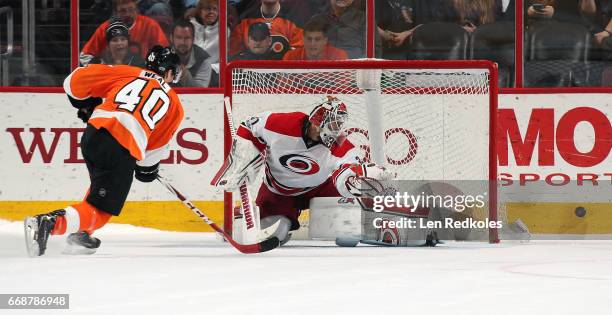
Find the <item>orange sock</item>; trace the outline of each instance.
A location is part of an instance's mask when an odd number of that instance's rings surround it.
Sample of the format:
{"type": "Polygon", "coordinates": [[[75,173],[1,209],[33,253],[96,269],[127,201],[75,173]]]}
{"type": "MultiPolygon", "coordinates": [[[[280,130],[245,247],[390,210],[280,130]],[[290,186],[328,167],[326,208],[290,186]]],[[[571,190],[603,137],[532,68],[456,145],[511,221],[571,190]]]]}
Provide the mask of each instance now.
{"type": "Polygon", "coordinates": [[[96,230],[102,227],[108,222],[112,215],[106,212],[100,210],[85,201],[80,203],[66,208],[66,215],[57,218],[55,226],[51,234],[56,235],[61,235],[67,233],[74,233],[80,231],[85,231],[91,234],[96,230]]]}
{"type": "Polygon", "coordinates": [[[59,216],[56,218],[56,222],[54,227],[52,231],[51,230],[51,235],[63,235],[66,231],[66,220],[65,216],[59,216]]]}

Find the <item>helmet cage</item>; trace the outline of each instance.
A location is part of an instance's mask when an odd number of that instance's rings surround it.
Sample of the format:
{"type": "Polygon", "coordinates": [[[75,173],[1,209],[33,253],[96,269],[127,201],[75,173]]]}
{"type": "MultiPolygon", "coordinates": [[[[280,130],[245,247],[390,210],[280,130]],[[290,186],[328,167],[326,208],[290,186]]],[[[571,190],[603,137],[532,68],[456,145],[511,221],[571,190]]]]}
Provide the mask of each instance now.
{"type": "Polygon", "coordinates": [[[321,141],[325,146],[330,147],[336,142],[336,143],[340,144],[345,137],[344,132],[346,123],[348,120],[348,113],[346,105],[337,98],[335,97],[329,96],[311,112],[309,119],[310,123],[320,128],[320,135],[321,141]]]}

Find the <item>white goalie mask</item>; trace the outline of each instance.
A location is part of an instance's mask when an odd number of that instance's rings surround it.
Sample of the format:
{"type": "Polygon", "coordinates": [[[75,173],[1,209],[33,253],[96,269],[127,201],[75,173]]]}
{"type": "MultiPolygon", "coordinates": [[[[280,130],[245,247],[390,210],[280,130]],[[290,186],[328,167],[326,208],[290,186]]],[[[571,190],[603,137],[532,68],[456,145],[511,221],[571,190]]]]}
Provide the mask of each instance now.
{"type": "Polygon", "coordinates": [[[309,116],[309,122],[314,125],[320,128],[320,135],[321,141],[325,146],[330,147],[335,143],[341,144],[345,137],[344,131],[348,116],[347,106],[337,98],[332,96],[327,96],[322,102],[313,109],[309,116]]]}

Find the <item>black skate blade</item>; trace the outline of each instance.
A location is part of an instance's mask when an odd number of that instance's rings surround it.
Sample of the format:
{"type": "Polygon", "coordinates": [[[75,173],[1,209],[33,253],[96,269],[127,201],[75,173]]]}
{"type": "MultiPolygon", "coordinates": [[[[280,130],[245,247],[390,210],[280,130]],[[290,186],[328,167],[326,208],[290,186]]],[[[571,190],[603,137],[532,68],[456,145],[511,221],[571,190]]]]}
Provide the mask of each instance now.
{"type": "Polygon", "coordinates": [[[33,217],[26,217],[24,220],[24,233],[27,253],[29,257],[36,257],[40,256],[40,250],[38,242],[34,239],[34,235],[36,235],[38,228],[37,220],[33,217]]]}

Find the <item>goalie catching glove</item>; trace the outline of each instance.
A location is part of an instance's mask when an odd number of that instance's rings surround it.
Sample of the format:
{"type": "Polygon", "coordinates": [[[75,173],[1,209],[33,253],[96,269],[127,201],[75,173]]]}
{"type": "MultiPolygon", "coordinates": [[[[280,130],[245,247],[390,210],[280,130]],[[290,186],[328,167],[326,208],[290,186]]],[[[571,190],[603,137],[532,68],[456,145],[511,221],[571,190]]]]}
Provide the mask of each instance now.
{"type": "Polygon", "coordinates": [[[212,181],[213,186],[221,187],[228,191],[237,190],[239,186],[243,183],[249,184],[253,182],[264,163],[264,156],[255,146],[252,142],[238,136],[233,142],[232,149],[223,166],[212,181]]]}
{"type": "Polygon", "coordinates": [[[390,188],[383,185],[384,181],[392,180],[396,178],[396,174],[387,170],[385,167],[371,163],[364,163],[362,164],[356,164],[344,165],[332,175],[336,187],[339,193],[344,197],[350,198],[355,197],[372,197],[383,194],[390,188]]]}

